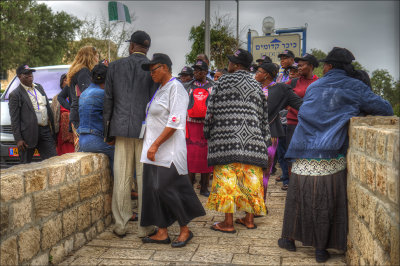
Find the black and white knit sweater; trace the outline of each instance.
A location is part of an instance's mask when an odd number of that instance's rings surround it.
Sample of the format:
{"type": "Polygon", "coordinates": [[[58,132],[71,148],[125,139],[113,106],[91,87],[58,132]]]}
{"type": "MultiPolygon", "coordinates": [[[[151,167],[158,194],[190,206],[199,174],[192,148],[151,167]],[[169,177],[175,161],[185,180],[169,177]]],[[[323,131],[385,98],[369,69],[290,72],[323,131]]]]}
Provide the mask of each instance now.
{"type": "Polygon", "coordinates": [[[262,91],[261,86],[247,71],[241,70],[222,76],[215,85],[210,96],[204,128],[204,134],[208,141],[208,165],[224,165],[232,163],[241,163],[258,166],[266,168],[268,163],[267,148],[270,144],[270,131],[268,123],[268,114],[267,101],[262,91]]]}

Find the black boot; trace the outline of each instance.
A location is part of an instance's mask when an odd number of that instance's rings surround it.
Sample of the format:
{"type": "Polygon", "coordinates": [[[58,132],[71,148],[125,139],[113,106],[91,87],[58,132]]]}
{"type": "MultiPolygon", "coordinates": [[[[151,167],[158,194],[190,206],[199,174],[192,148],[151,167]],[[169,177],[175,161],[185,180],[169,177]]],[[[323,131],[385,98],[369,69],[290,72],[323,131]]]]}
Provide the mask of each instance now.
{"type": "Polygon", "coordinates": [[[201,174],[201,180],[200,182],[201,186],[200,191],[200,195],[202,195],[206,197],[207,197],[211,194],[210,193],[208,190],[208,186],[209,174],[201,174]]]}
{"type": "Polygon", "coordinates": [[[192,185],[193,186],[195,182],[195,173],[189,173],[188,177],[189,175],[189,179],[192,185]]]}

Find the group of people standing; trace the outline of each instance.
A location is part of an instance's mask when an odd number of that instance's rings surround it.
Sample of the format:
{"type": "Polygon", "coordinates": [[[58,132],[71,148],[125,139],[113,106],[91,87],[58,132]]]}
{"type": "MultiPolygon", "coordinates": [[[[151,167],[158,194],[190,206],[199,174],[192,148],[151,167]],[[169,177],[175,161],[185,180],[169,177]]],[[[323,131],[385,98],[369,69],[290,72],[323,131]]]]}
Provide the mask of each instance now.
{"type": "MultiPolygon", "coordinates": [[[[192,219],[206,214],[193,188],[196,174],[200,174],[200,195],[208,197],[206,208],[225,213],[225,219],[210,226],[212,230],[227,233],[236,233],[234,223],[251,230],[257,228],[254,217],[266,215],[268,211],[266,207],[268,182],[276,156],[282,169],[282,175],[275,180],[283,182],[282,190],[287,190],[282,236],[278,242],[279,247],[295,252],[294,239],[316,248],[316,262],[324,262],[329,258],[328,247],[346,251],[347,219],[346,173],[347,128],[349,119],[362,113],[376,115],[394,115],[389,103],[373,93],[366,72],[354,70],[351,63],[355,58],[348,49],[335,47],[322,62],[324,66],[324,76],[319,78],[312,73],[320,63],[314,56],[307,54],[296,58],[291,50],[286,50],[279,54],[281,69],[267,56],[257,60],[258,65],[252,65],[254,57],[247,51],[239,49],[230,57],[227,69],[216,70],[213,81],[210,76],[208,58],[203,54],[199,54],[193,67],[185,66],[179,74],[179,80],[172,76],[172,62],[167,54],[155,53],[150,61],[146,56],[151,44],[151,37],[145,31],[135,31],[129,41],[129,56],[110,63],[99,60],[99,54],[94,47],[84,47],[78,53],[64,80],[69,89],[61,92],[57,98],[61,107],[59,129],[62,140],[67,139],[76,151],[103,152],[109,157],[114,181],[112,201],[112,211],[115,222],[113,232],[120,237],[125,237],[128,220],[138,220],[138,235],[144,243],[170,244],[168,227],[177,221],[180,227],[180,235],[172,242],[171,247],[184,247],[193,236],[187,225],[192,219]],[[138,214],[132,213],[131,192],[134,179],[138,196],[138,214]],[[244,210],[245,216],[234,220],[232,214],[244,210]],[[211,172],[213,178],[210,192],[208,188],[211,172]],[[64,118],[69,108],[69,122],[64,118]],[[67,131],[73,134],[66,137],[67,131]]],[[[39,138],[45,137],[53,121],[43,119],[43,109],[52,116],[52,111],[45,108],[47,99],[40,85],[32,83],[32,69],[24,65],[16,71],[23,85],[10,95],[10,108],[14,135],[23,156],[25,147],[35,147],[35,143],[28,142],[22,126],[27,117],[19,120],[17,113],[32,111],[39,124],[39,138]],[[23,104],[17,101],[24,97],[30,99],[23,104]]]]}

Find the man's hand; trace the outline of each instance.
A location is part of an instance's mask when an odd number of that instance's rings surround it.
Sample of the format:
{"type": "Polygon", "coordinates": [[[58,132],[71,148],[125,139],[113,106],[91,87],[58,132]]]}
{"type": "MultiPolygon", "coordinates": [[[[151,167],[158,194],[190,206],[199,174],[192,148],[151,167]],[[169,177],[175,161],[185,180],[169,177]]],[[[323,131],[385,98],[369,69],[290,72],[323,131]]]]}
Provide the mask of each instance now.
{"type": "Polygon", "coordinates": [[[28,148],[28,146],[25,142],[24,140],[21,140],[17,142],[17,146],[19,150],[24,151],[25,151],[26,148],[28,148]]]}
{"type": "Polygon", "coordinates": [[[148,150],[147,154],[147,158],[152,161],[155,161],[155,155],[158,150],[159,146],[156,144],[154,142],[148,150]]]}

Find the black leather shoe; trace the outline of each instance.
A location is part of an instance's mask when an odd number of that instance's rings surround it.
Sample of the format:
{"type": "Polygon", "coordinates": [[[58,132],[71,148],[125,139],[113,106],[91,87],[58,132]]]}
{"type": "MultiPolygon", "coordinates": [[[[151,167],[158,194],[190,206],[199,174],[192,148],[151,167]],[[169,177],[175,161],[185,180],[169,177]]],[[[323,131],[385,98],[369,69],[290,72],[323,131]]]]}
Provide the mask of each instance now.
{"type": "Polygon", "coordinates": [[[296,251],[296,247],[295,244],[293,240],[290,240],[286,238],[281,238],[279,239],[278,240],[278,245],[279,247],[293,252],[296,251]]]}
{"type": "Polygon", "coordinates": [[[187,245],[186,244],[193,238],[193,234],[190,230],[189,233],[189,237],[184,241],[176,241],[172,242],[171,246],[177,248],[183,247],[187,245]]]}
{"type": "Polygon", "coordinates": [[[143,238],[142,237],[142,242],[145,243],[150,243],[163,244],[167,244],[171,243],[171,241],[169,237],[165,238],[167,239],[162,240],[158,240],[152,239],[148,236],[147,236],[143,238]]]}
{"type": "Polygon", "coordinates": [[[210,193],[207,189],[206,191],[202,192],[200,190],[200,195],[207,197],[209,197],[210,193]]]}
{"type": "Polygon", "coordinates": [[[316,249],[315,256],[316,256],[316,260],[318,263],[322,263],[327,261],[330,257],[330,255],[328,251],[326,250],[322,250],[316,249]]]}

